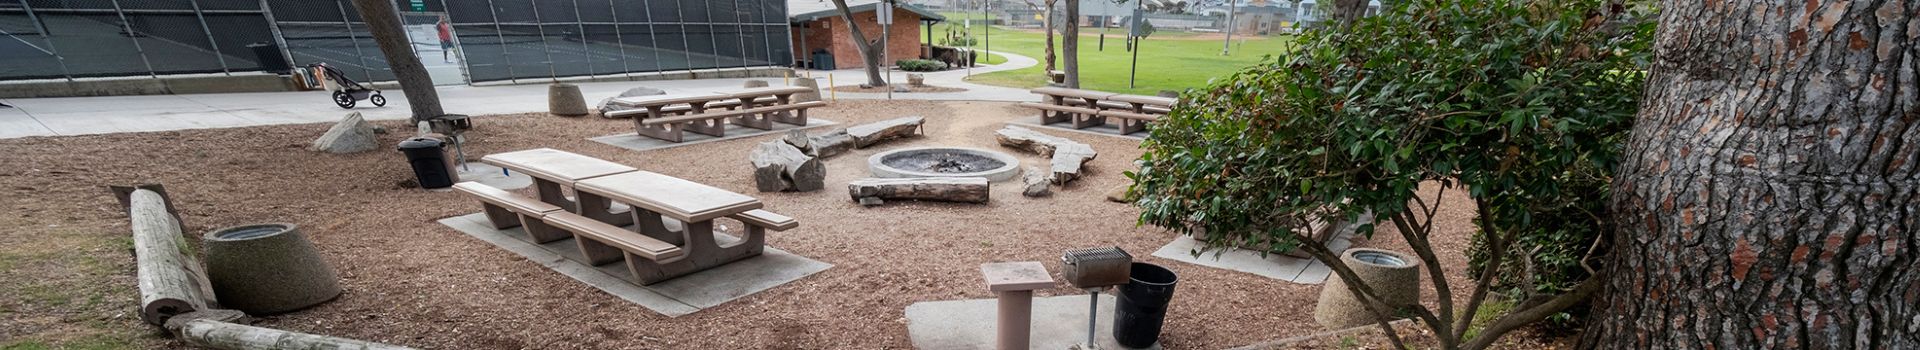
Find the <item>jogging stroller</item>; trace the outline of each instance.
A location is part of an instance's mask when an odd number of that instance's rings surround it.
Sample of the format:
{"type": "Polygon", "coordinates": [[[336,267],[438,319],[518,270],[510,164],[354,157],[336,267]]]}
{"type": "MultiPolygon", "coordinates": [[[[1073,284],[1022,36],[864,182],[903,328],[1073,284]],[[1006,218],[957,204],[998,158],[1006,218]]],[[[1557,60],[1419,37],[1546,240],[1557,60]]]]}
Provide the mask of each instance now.
{"type": "Polygon", "coordinates": [[[381,95],[381,91],[359,83],[349,78],[342,72],[330,68],[323,63],[314,63],[308,66],[311,69],[322,72],[326,80],[330,81],[333,86],[332,100],[338,107],[349,109],[353,108],[359,100],[369,100],[376,108],[386,105],[386,99],[381,95]]]}

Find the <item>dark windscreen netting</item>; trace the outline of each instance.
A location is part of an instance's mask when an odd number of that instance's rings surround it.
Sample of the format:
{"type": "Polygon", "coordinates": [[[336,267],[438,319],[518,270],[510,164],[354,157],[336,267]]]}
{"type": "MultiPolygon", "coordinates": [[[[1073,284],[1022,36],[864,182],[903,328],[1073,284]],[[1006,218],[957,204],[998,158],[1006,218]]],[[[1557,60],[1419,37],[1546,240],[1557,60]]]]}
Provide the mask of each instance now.
{"type": "MultiPolygon", "coordinates": [[[[785,64],[791,50],[783,0],[424,0],[418,13],[411,0],[396,3],[416,52],[440,82],[446,72],[453,80],[488,81],[785,64]],[[440,19],[446,19],[447,40],[440,39],[440,19]]],[[[121,0],[53,0],[0,1],[0,76],[4,80],[258,71],[323,63],[355,79],[390,80],[392,73],[349,0],[266,0],[201,0],[121,0]]]]}

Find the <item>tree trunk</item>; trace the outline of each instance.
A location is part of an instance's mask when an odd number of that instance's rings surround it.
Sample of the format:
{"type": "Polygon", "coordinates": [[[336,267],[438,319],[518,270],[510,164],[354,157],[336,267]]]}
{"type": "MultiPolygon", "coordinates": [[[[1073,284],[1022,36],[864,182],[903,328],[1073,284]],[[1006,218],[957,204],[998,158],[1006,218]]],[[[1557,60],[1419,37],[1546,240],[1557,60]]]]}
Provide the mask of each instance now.
{"type": "Polygon", "coordinates": [[[187,323],[181,328],[179,336],[189,344],[211,349],[234,350],[326,349],[389,350],[403,350],[412,348],[379,343],[286,331],[276,329],[256,327],[205,319],[199,319],[187,323]]]}
{"type": "Polygon", "coordinates": [[[1082,167],[1097,157],[1097,152],[1088,145],[1060,137],[1044,134],[1019,126],[1008,125],[996,132],[997,142],[1004,146],[1020,149],[1050,157],[1051,180],[1056,184],[1063,185],[1078,178],[1082,167]]]}
{"type": "Polygon", "coordinates": [[[1343,30],[1355,21],[1364,16],[1367,8],[1368,0],[1334,0],[1330,15],[1327,20],[1332,22],[1343,30]]]}
{"type": "Polygon", "coordinates": [[[1665,1],[1647,88],[1626,155],[1615,178],[1612,207],[1617,219],[1605,291],[1595,301],[1595,314],[1582,340],[1582,348],[1853,349],[1920,349],[1920,231],[1920,126],[1920,6],[1920,1],[1849,2],[1845,1],[1665,1]]]}
{"type": "MultiPolygon", "coordinates": [[[[865,85],[871,87],[888,86],[880,71],[881,65],[881,51],[874,48],[875,44],[867,40],[864,33],[860,29],[847,5],[845,0],[832,0],[834,6],[839,10],[841,17],[846,23],[845,27],[850,33],[852,39],[862,58],[869,81],[865,85]]],[[[880,6],[876,11],[883,10],[885,6],[880,6]]]]}
{"type": "Polygon", "coordinates": [[[917,130],[921,130],[924,121],[924,117],[910,116],[869,123],[847,128],[846,132],[853,141],[855,148],[864,148],[891,139],[912,136],[917,130]]]}
{"type": "Polygon", "coordinates": [[[131,192],[127,203],[136,262],[136,280],[140,295],[142,320],[154,325],[164,325],[167,319],[176,315],[208,309],[215,301],[211,286],[201,263],[191,252],[191,243],[183,236],[182,229],[163,196],[153,190],[139,189],[131,192]]]}
{"type": "Polygon", "coordinates": [[[1065,12],[1064,16],[1067,21],[1063,30],[1063,36],[1062,47],[1064,56],[1065,88],[1079,88],[1078,56],[1079,22],[1079,0],[1068,0],[1065,5],[1065,12]]]}
{"type": "Polygon", "coordinates": [[[390,0],[351,0],[367,27],[370,34],[379,47],[407,98],[413,120],[417,122],[445,114],[440,103],[432,80],[428,72],[417,56],[395,10],[394,5],[390,0]]]}
{"type": "MultiPolygon", "coordinates": [[[[1054,27],[1054,19],[1053,11],[1056,0],[1046,0],[1044,3],[1044,10],[1042,18],[1043,22],[1043,30],[1045,34],[1044,58],[1045,64],[1045,69],[1048,73],[1057,70],[1056,64],[1054,27]]],[[[1071,1],[1079,1],[1077,0],[1068,0],[1071,1]]]]}

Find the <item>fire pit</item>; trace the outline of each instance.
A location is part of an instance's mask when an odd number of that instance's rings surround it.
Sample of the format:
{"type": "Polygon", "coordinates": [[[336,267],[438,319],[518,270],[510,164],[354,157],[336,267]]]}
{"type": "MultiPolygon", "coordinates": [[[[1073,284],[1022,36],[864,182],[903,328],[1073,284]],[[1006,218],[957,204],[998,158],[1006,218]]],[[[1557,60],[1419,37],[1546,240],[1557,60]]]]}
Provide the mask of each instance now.
{"type": "Polygon", "coordinates": [[[883,152],[870,157],[869,164],[873,176],[885,178],[934,177],[983,177],[993,181],[998,181],[1010,179],[1018,175],[1019,160],[1005,153],[973,148],[941,147],[911,148],[883,152]]]}

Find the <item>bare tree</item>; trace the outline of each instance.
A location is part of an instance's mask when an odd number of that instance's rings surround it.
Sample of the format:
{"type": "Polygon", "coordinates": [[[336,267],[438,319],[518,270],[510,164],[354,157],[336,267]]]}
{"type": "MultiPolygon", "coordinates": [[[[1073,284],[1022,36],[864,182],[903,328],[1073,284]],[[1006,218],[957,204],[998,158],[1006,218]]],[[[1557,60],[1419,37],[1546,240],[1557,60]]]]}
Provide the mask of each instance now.
{"type": "Polygon", "coordinates": [[[1617,219],[1605,293],[1597,299],[1580,348],[1775,349],[1920,349],[1920,212],[1920,87],[1920,1],[1691,1],[1663,0],[1648,82],[1634,128],[1613,183],[1612,209],[1617,219]]]}
{"type": "Polygon", "coordinates": [[[390,0],[351,0],[354,6],[367,26],[370,34],[378,45],[402,89],[408,103],[414,121],[426,120],[445,114],[439,100],[430,75],[415,53],[396,12],[394,5],[390,0]]]}
{"type": "MultiPolygon", "coordinates": [[[[875,49],[877,43],[868,41],[855,20],[845,0],[832,0],[833,4],[839,10],[841,17],[847,24],[845,28],[850,31],[851,37],[862,57],[868,78],[868,82],[864,86],[873,87],[888,86],[881,72],[881,68],[883,64],[881,56],[882,52],[885,48],[875,49]]],[[[876,16],[879,11],[888,11],[892,9],[884,2],[876,4],[876,16]]]]}

